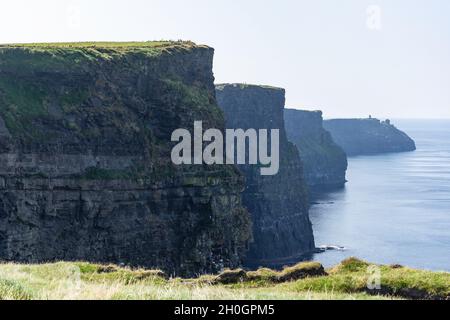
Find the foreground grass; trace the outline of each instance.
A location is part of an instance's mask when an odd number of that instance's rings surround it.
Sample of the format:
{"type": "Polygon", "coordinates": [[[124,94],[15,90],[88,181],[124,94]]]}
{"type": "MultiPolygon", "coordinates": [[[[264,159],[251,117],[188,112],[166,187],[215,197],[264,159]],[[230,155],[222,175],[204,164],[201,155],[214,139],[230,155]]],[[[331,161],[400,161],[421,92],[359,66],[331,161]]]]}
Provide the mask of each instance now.
{"type": "Polygon", "coordinates": [[[135,270],[113,266],[107,266],[85,263],[71,263],[65,262],[37,265],[0,264],[0,299],[28,300],[33,299],[93,299],[97,300],[110,299],[176,299],[185,300],[208,299],[281,299],[285,300],[354,299],[438,298],[448,299],[450,294],[450,274],[421,271],[400,267],[381,266],[377,269],[381,276],[381,290],[369,290],[366,285],[373,275],[373,265],[354,259],[350,259],[320,275],[321,265],[312,263],[300,264],[280,272],[264,269],[251,272],[228,270],[226,276],[204,276],[197,279],[167,279],[161,271],[135,270]]]}

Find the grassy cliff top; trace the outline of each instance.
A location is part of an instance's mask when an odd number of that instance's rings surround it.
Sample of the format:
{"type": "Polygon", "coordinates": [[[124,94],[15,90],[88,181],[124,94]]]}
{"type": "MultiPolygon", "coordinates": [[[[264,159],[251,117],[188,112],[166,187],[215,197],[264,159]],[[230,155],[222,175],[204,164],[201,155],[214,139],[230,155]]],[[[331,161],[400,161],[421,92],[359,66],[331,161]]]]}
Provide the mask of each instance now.
{"type": "Polygon", "coordinates": [[[331,119],[327,119],[327,121],[369,121],[373,120],[375,121],[380,120],[377,118],[329,118],[331,119]]]}
{"type": "Polygon", "coordinates": [[[104,49],[118,49],[122,50],[127,49],[165,49],[173,47],[188,48],[199,47],[194,42],[188,41],[146,41],[144,42],[65,42],[43,43],[33,43],[11,44],[0,44],[0,48],[15,48],[46,49],[50,50],[55,49],[104,49]]]}
{"type": "Polygon", "coordinates": [[[81,65],[86,66],[86,63],[96,63],[116,59],[121,59],[126,56],[133,55],[137,57],[158,57],[164,54],[185,53],[189,53],[197,48],[210,49],[208,46],[198,45],[190,41],[149,41],[147,42],[84,42],[62,43],[35,43],[13,44],[0,44],[0,71],[17,72],[33,69],[35,71],[67,71],[81,65]]]}
{"type": "Polygon", "coordinates": [[[243,89],[257,89],[257,88],[270,90],[279,91],[285,91],[285,89],[277,87],[266,85],[247,84],[245,83],[225,83],[221,84],[216,84],[216,89],[219,90],[223,90],[227,87],[231,87],[243,89]]]}
{"type": "Polygon", "coordinates": [[[318,116],[322,117],[323,113],[321,110],[306,110],[290,108],[285,108],[285,112],[290,114],[291,115],[297,115],[314,116],[318,116]]]}
{"type": "MultiPolygon", "coordinates": [[[[219,112],[218,107],[210,107],[214,101],[208,86],[212,84],[212,73],[210,67],[212,60],[212,49],[187,41],[159,41],[155,42],[87,42],[65,43],[0,44],[0,116],[14,138],[27,136],[30,140],[40,144],[48,142],[47,135],[50,128],[82,137],[87,137],[86,122],[80,119],[87,117],[97,117],[97,122],[90,122],[91,133],[107,132],[102,128],[112,128],[130,134],[138,134],[133,126],[139,123],[145,127],[140,119],[132,117],[134,113],[131,109],[146,110],[150,108],[149,100],[161,107],[169,104],[180,112],[192,114],[194,109],[200,112],[219,112]],[[188,79],[194,78],[197,83],[190,83],[188,79]]],[[[51,137],[55,139],[65,136],[60,132],[51,137]]]]}
{"type": "Polygon", "coordinates": [[[204,45],[198,45],[190,41],[148,41],[146,42],[88,42],[34,43],[12,44],[0,44],[0,54],[1,58],[0,65],[10,65],[19,61],[29,63],[42,58],[48,60],[49,57],[54,57],[68,59],[69,62],[78,59],[99,60],[97,59],[109,60],[113,58],[119,58],[129,54],[139,54],[147,56],[158,56],[165,53],[170,54],[176,52],[189,52],[197,48],[209,49],[209,47],[204,45]],[[23,61],[31,59],[33,61],[23,61]]]}

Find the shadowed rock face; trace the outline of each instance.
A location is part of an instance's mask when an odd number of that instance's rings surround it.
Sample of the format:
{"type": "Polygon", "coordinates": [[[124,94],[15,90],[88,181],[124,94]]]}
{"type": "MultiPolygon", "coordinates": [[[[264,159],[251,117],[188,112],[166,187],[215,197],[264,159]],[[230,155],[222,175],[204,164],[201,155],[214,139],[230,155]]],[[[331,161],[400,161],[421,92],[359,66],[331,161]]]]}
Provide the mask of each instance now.
{"type": "Polygon", "coordinates": [[[284,115],[288,139],[296,145],[299,150],[300,155],[304,168],[304,176],[309,187],[314,191],[323,191],[330,188],[343,187],[346,181],[347,158],[345,153],[333,140],[330,134],[323,127],[322,111],[306,111],[290,109],[286,109],[284,115]]]}
{"type": "Polygon", "coordinates": [[[382,122],[377,119],[369,118],[371,119],[336,119],[324,121],[324,126],[331,134],[335,142],[344,149],[348,156],[366,155],[395,152],[404,152],[416,150],[415,142],[405,133],[399,130],[387,120],[382,122]]]}
{"type": "Polygon", "coordinates": [[[223,116],[216,104],[212,70],[213,52],[211,48],[189,44],[174,44],[158,50],[142,48],[119,49],[105,48],[67,48],[63,49],[0,47],[0,261],[37,262],[60,260],[82,260],[120,263],[151,268],[161,268],[170,273],[187,276],[218,271],[225,266],[236,267],[240,265],[251,233],[249,217],[241,202],[243,179],[234,167],[173,166],[170,157],[172,131],[178,128],[192,128],[194,120],[203,119],[205,127],[224,128],[223,116]]]}
{"type": "Polygon", "coordinates": [[[254,241],[251,245],[246,261],[246,265],[253,266],[273,265],[278,262],[293,260],[301,255],[311,251],[314,247],[313,235],[308,213],[308,202],[306,188],[302,173],[302,167],[299,155],[295,146],[287,140],[284,124],[283,113],[285,98],[285,93],[283,89],[267,87],[234,84],[230,85],[216,85],[216,95],[219,106],[224,110],[227,128],[234,129],[280,129],[280,169],[278,174],[273,176],[261,176],[258,166],[244,165],[238,166],[246,178],[246,185],[243,194],[243,202],[252,216],[254,241]]]}

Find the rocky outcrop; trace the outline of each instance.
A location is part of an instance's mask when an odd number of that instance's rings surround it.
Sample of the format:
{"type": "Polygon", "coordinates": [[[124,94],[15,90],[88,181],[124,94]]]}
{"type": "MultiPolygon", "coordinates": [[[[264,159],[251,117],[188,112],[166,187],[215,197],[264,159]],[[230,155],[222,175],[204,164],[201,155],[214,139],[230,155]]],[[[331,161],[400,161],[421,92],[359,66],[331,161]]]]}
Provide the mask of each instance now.
{"type": "Polygon", "coordinates": [[[309,187],[314,191],[321,191],[330,188],[343,187],[346,181],[347,158],[345,153],[333,140],[329,132],[323,128],[323,120],[321,111],[307,111],[290,109],[286,109],[284,113],[285,122],[288,139],[296,145],[299,150],[300,155],[304,168],[304,176],[309,187]]]}
{"type": "Polygon", "coordinates": [[[249,217],[241,202],[243,178],[233,166],[174,166],[170,159],[171,133],[178,128],[192,128],[194,120],[203,119],[203,127],[225,128],[223,116],[216,104],[212,70],[213,49],[184,42],[171,43],[116,44],[84,46],[79,44],[64,46],[46,45],[26,47],[14,46],[0,46],[0,170],[0,261],[39,262],[59,260],[84,260],[107,263],[112,262],[152,268],[161,268],[171,274],[190,275],[220,271],[224,266],[235,267],[240,266],[251,232],[249,217]]]}
{"type": "Polygon", "coordinates": [[[344,149],[348,156],[369,155],[384,153],[413,151],[416,150],[415,142],[405,133],[399,130],[387,120],[383,121],[373,118],[366,119],[336,119],[324,121],[324,126],[331,134],[335,142],[344,149]]]}
{"type": "Polygon", "coordinates": [[[280,129],[280,169],[277,175],[269,176],[261,176],[258,166],[250,165],[238,165],[246,178],[246,185],[243,194],[243,202],[252,216],[254,242],[250,245],[250,250],[246,260],[246,266],[263,266],[276,264],[276,262],[291,261],[314,249],[314,243],[311,225],[308,213],[308,200],[306,187],[302,172],[302,167],[298,151],[294,145],[287,140],[283,117],[283,112],[285,100],[285,89],[259,86],[235,84],[216,85],[216,94],[218,103],[225,113],[227,128],[236,129],[280,129]]]}

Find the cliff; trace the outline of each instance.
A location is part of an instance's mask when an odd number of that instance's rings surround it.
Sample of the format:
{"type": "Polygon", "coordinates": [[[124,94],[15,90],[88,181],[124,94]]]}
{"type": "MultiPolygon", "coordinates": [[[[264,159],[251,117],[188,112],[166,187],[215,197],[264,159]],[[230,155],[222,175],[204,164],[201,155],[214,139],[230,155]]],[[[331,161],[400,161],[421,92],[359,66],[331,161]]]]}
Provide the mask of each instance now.
{"type": "Polygon", "coordinates": [[[315,191],[320,191],[328,188],[341,187],[346,183],[347,158],[345,153],[333,140],[330,134],[323,127],[322,111],[306,111],[290,109],[286,109],[284,115],[286,130],[289,141],[293,142],[299,150],[300,155],[304,168],[304,175],[307,183],[310,188],[315,191]]]}
{"type": "Polygon", "coordinates": [[[405,133],[399,130],[387,120],[383,121],[372,118],[366,119],[336,119],[324,121],[324,126],[331,134],[335,142],[344,149],[348,156],[367,155],[396,152],[404,152],[416,150],[415,142],[405,133]]]}
{"type": "Polygon", "coordinates": [[[283,117],[283,112],[285,100],[285,89],[259,86],[235,84],[216,85],[216,94],[218,103],[225,113],[227,128],[236,129],[280,129],[280,168],[277,175],[269,176],[261,176],[258,166],[246,165],[238,165],[246,178],[246,185],[243,194],[243,202],[252,216],[254,241],[251,245],[249,253],[245,262],[249,266],[257,266],[268,265],[284,261],[294,260],[303,254],[314,249],[314,241],[308,213],[308,203],[306,186],[303,178],[301,161],[296,147],[287,140],[283,117]]]}
{"type": "Polygon", "coordinates": [[[123,263],[135,266],[163,268],[168,273],[186,275],[219,271],[223,266],[234,267],[240,264],[251,232],[248,214],[241,204],[242,177],[233,166],[208,167],[204,166],[175,167],[170,159],[171,133],[178,128],[192,128],[194,120],[203,119],[205,127],[224,128],[223,114],[216,104],[212,70],[213,49],[188,42],[147,42],[143,43],[120,43],[8,45],[0,47],[0,260],[24,262],[39,262],[59,260],[80,260],[123,263]]]}

